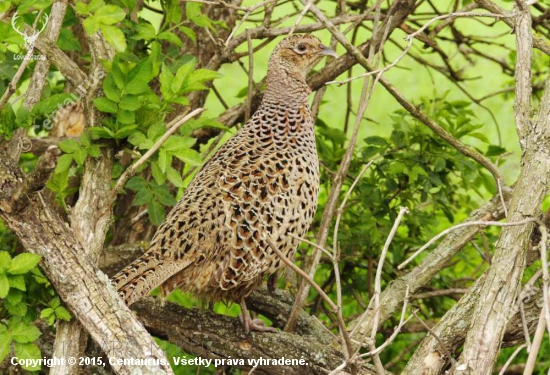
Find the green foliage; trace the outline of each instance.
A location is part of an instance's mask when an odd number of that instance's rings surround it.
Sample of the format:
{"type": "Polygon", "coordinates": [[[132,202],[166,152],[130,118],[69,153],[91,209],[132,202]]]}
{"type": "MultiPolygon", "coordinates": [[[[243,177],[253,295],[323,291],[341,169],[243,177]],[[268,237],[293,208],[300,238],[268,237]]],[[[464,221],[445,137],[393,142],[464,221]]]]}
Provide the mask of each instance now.
{"type": "MultiPolygon", "coordinates": [[[[0,251],[0,363],[13,350],[12,354],[21,359],[34,359],[41,358],[41,353],[37,345],[33,343],[38,339],[41,333],[33,323],[37,318],[40,310],[40,318],[44,318],[48,325],[53,326],[57,319],[68,321],[72,318],[70,314],[61,304],[59,297],[55,297],[55,292],[46,278],[38,268],[38,264],[41,258],[38,254],[22,253],[12,257],[8,251],[0,251]]],[[[41,366],[35,367],[24,367],[27,371],[39,371],[41,366]]]]}

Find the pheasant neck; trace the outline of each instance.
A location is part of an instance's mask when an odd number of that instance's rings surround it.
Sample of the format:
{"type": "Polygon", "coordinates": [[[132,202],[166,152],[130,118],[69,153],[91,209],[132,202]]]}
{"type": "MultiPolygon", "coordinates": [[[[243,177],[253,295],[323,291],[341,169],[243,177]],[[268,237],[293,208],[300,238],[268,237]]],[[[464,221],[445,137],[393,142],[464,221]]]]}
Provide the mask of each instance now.
{"type": "Polygon", "coordinates": [[[309,95],[311,91],[305,80],[305,76],[298,74],[289,72],[282,67],[275,68],[270,67],[269,73],[267,79],[265,92],[263,102],[273,104],[283,104],[289,107],[302,107],[307,104],[308,95],[309,95]]]}

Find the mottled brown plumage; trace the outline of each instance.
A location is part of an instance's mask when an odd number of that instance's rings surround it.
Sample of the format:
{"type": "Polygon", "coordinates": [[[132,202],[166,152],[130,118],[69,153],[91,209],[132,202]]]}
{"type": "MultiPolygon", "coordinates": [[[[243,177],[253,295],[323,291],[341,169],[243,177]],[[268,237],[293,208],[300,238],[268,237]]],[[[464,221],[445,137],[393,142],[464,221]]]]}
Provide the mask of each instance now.
{"type": "Polygon", "coordinates": [[[294,35],[283,40],[274,51],[270,59],[265,95],[259,109],[245,125],[216,152],[197,174],[155,235],[147,252],[115,276],[111,281],[129,305],[159,286],[165,296],[177,287],[207,301],[240,301],[243,308],[243,322],[246,329],[268,330],[251,321],[242,302],[267,275],[272,275],[284,264],[266,243],[264,235],[270,236],[284,254],[291,258],[300,242],[289,234],[303,236],[312,222],[316,208],[319,185],[318,163],[312,118],[307,101],[310,90],[305,81],[307,72],[325,55],[334,55],[334,51],[324,47],[316,37],[309,35],[294,35]]]}

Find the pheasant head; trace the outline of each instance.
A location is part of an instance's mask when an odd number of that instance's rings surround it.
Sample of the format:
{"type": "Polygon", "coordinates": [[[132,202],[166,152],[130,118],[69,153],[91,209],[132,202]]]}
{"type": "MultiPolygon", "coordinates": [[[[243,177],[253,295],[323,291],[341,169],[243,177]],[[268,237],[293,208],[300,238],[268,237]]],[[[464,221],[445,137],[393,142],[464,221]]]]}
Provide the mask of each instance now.
{"type": "Polygon", "coordinates": [[[293,88],[301,87],[307,91],[306,76],[309,71],[325,56],[332,56],[337,57],[336,52],[332,49],[323,45],[319,39],[313,35],[305,34],[302,35],[296,34],[282,40],[272,53],[269,63],[266,94],[272,89],[281,93],[281,88],[292,91],[293,88]]]}

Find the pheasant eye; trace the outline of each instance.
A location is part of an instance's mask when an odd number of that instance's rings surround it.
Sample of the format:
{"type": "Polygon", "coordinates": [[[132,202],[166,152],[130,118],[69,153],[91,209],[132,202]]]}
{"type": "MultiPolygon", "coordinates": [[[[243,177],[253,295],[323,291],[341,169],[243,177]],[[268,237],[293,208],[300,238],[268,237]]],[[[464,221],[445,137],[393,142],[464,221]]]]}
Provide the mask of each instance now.
{"type": "Polygon", "coordinates": [[[300,44],[297,46],[297,50],[300,52],[305,52],[307,48],[305,44],[300,44]]]}

